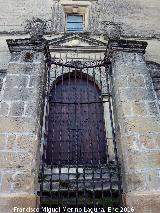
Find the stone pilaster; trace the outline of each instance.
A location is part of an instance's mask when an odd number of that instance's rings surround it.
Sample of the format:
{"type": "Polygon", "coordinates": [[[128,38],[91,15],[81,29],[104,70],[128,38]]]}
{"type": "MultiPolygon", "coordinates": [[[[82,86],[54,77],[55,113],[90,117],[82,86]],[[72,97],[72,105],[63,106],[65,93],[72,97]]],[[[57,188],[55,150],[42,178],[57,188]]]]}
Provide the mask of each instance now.
{"type": "Polygon", "coordinates": [[[45,40],[38,41],[27,39],[22,40],[9,40],[7,41],[11,54],[11,59],[9,63],[6,78],[2,90],[2,99],[0,105],[0,161],[0,213],[13,212],[15,207],[36,207],[37,203],[37,198],[36,194],[37,190],[38,173],[39,163],[39,152],[41,132],[41,121],[43,110],[42,111],[43,103],[43,96],[45,84],[45,65],[44,56],[45,40]]]}
{"type": "Polygon", "coordinates": [[[153,87],[152,81],[144,59],[144,55],[147,44],[146,42],[126,41],[120,40],[118,41],[110,41],[108,47],[110,52],[112,64],[112,71],[111,76],[113,101],[116,131],[117,140],[122,169],[122,175],[124,196],[124,205],[135,208],[135,213],[148,213],[146,212],[154,213],[159,211],[160,207],[160,148],[159,144],[160,132],[160,114],[157,97],[153,87]]]}

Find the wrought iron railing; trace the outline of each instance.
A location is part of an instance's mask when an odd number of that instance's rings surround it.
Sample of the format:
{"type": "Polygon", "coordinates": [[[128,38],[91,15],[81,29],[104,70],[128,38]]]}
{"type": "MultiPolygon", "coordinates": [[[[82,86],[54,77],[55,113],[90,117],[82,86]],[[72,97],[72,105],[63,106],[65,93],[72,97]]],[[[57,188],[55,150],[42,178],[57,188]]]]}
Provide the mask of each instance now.
{"type": "Polygon", "coordinates": [[[40,184],[41,212],[44,207],[60,207],[63,213],[63,207],[96,208],[102,208],[105,210],[108,206],[113,207],[120,206],[122,192],[121,187],[120,165],[118,156],[115,133],[112,107],[110,83],[110,74],[111,65],[109,61],[103,60],[88,61],[82,60],[75,61],[73,60],[66,61],[62,59],[50,58],[47,61],[47,71],[48,77],[46,94],[44,140],[42,144],[42,154],[39,180],[40,184]],[[109,118],[109,123],[112,135],[109,141],[105,125],[104,104],[108,102],[109,118]],[[112,138],[113,153],[110,153],[108,147],[112,138]],[[112,154],[112,159],[109,155],[112,154]]]}

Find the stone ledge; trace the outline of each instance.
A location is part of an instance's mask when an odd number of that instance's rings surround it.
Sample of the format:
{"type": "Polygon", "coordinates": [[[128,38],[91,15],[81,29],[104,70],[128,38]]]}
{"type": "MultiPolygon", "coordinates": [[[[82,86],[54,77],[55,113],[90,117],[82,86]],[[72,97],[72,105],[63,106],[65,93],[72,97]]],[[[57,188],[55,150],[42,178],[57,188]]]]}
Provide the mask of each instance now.
{"type": "Polygon", "coordinates": [[[108,49],[110,49],[114,51],[119,51],[130,52],[143,53],[144,55],[145,51],[146,47],[147,47],[148,43],[144,41],[139,41],[129,40],[125,40],[119,39],[121,40],[110,40],[108,44],[108,49]]]}
{"type": "Polygon", "coordinates": [[[14,52],[20,52],[26,50],[30,50],[39,52],[43,52],[44,51],[47,44],[47,40],[43,39],[39,40],[33,40],[26,38],[24,39],[18,39],[12,40],[14,39],[8,39],[6,40],[10,51],[11,53],[14,52]]]}
{"type": "Polygon", "coordinates": [[[160,191],[148,191],[144,192],[131,192],[124,194],[123,195],[123,202],[124,206],[129,207],[131,208],[132,206],[135,210],[134,213],[158,213],[160,210],[160,191]]]}
{"type": "Polygon", "coordinates": [[[14,211],[14,207],[21,208],[27,208],[29,207],[34,208],[38,208],[39,206],[39,198],[38,196],[33,194],[29,195],[19,194],[3,194],[1,195],[0,196],[0,213],[13,213],[14,211]]]}

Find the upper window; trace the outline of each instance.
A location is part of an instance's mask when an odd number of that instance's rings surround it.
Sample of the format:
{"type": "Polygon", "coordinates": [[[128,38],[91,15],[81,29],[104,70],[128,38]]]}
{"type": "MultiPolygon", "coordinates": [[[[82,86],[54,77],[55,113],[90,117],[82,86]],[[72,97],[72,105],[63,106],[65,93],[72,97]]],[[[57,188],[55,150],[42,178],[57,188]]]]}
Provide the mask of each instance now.
{"type": "Polygon", "coordinates": [[[67,32],[83,32],[83,16],[81,15],[68,14],[67,17],[67,32]]]}

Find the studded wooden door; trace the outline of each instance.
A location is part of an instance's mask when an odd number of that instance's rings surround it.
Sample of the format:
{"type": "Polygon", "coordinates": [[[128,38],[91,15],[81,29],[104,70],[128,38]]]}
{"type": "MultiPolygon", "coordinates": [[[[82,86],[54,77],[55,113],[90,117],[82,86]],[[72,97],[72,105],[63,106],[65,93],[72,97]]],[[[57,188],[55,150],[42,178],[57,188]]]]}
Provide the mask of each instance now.
{"type": "Polygon", "coordinates": [[[62,164],[84,164],[105,163],[106,159],[106,148],[105,143],[106,141],[103,108],[103,104],[101,98],[101,94],[99,89],[95,82],[90,81],[86,79],[81,76],[76,76],[76,72],[71,74],[73,76],[67,76],[64,80],[60,79],[52,89],[50,95],[49,109],[48,132],[47,157],[47,164],[58,164],[59,162],[62,164]]]}

